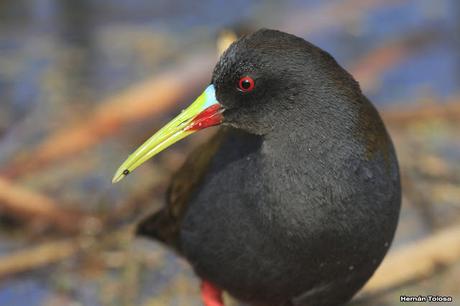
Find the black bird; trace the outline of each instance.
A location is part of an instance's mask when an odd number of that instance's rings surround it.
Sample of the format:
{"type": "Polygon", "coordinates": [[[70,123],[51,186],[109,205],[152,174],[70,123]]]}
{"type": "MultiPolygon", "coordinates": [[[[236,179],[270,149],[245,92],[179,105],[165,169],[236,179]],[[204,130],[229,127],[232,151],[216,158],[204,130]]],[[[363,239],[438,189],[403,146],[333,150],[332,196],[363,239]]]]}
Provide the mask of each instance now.
{"type": "Polygon", "coordinates": [[[371,276],[383,259],[393,238],[399,215],[401,191],[398,164],[391,140],[377,111],[362,93],[358,84],[328,53],[298,37],[280,31],[262,29],[233,43],[221,57],[214,70],[211,83],[197,100],[132,154],[114,176],[115,183],[146,160],[180,139],[200,129],[219,124],[223,126],[211,140],[191,154],[183,166],[173,178],[167,194],[165,207],[139,224],[138,233],[165,243],[187,259],[203,282],[202,290],[206,306],[221,305],[220,289],[242,301],[256,306],[307,305],[320,306],[341,305],[349,301],[371,276]]]}

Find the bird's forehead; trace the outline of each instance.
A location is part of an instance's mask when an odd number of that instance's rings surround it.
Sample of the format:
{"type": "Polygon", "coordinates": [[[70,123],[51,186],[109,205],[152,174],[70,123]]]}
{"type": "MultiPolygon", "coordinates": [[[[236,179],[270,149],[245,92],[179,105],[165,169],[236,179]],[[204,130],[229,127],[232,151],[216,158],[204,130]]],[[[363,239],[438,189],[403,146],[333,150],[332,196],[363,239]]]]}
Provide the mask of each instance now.
{"type": "Polygon", "coordinates": [[[247,73],[256,72],[260,72],[259,75],[276,71],[280,72],[293,67],[298,70],[299,64],[304,64],[308,55],[312,53],[313,47],[308,44],[303,40],[297,37],[291,35],[287,35],[274,31],[263,30],[242,38],[232,44],[223,54],[215,67],[212,80],[217,82],[226,80],[228,78],[235,78],[247,73]]]}
{"type": "Polygon", "coordinates": [[[246,48],[246,46],[240,42],[238,42],[231,45],[221,57],[215,67],[213,74],[213,83],[220,83],[230,78],[232,79],[243,75],[255,70],[260,66],[256,50],[246,48]]]}

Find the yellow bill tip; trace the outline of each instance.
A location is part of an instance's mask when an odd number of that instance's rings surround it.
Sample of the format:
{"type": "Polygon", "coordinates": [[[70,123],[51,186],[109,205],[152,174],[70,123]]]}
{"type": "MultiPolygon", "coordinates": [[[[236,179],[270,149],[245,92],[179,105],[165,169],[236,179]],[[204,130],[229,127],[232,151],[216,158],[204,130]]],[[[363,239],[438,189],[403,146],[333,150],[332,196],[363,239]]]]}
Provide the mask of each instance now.
{"type": "Polygon", "coordinates": [[[112,179],[112,184],[118,183],[120,181],[127,176],[130,172],[130,171],[126,169],[121,168],[117,170],[117,171],[112,179]]]}
{"type": "Polygon", "coordinates": [[[214,86],[211,84],[206,89],[193,103],[147,140],[133,153],[127,158],[117,170],[112,180],[113,185],[118,182],[142,164],[168,147],[199,130],[208,127],[220,124],[222,121],[222,110],[221,106],[216,99],[214,86]]]}

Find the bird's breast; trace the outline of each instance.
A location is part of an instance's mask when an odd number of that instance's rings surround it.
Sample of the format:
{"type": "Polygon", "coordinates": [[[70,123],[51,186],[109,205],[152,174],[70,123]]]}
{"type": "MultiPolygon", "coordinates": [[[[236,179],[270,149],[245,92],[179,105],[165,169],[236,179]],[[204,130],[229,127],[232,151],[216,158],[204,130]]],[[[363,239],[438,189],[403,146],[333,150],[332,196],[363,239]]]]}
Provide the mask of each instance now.
{"type": "Polygon", "coordinates": [[[327,152],[318,152],[308,144],[286,142],[283,146],[275,146],[261,137],[236,132],[227,137],[212,161],[203,182],[193,195],[183,221],[181,232],[181,249],[199,275],[212,281],[238,295],[247,292],[264,292],[269,295],[263,298],[275,298],[279,292],[293,296],[305,290],[316,286],[316,280],[338,277],[337,270],[347,276],[352,265],[355,275],[359,276],[361,263],[370,263],[374,257],[376,266],[385,252],[384,241],[391,241],[399,210],[398,193],[391,179],[374,182],[366,181],[364,173],[380,176],[386,173],[379,163],[362,160],[353,155],[342,154],[342,159],[330,160],[327,152]],[[380,213],[384,217],[376,218],[380,213]],[[372,240],[368,239],[372,231],[372,240]]]}

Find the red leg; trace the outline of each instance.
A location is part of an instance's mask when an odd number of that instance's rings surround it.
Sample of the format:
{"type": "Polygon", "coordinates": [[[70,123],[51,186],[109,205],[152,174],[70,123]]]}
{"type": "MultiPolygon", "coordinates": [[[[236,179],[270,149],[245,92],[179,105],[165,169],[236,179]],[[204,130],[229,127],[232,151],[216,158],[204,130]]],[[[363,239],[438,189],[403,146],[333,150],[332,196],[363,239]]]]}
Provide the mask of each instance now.
{"type": "Polygon", "coordinates": [[[202,281],[201,288],[201,293],[203,301],[205,306],[224,306],[222,296],[222,290],[211,283],[206,281],[202,281]]]}

